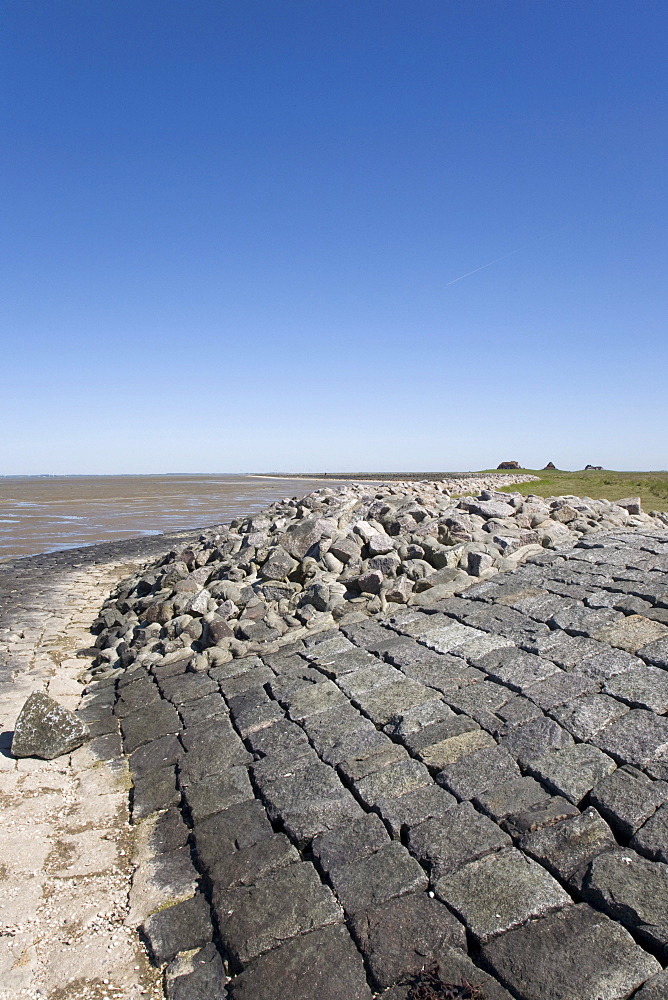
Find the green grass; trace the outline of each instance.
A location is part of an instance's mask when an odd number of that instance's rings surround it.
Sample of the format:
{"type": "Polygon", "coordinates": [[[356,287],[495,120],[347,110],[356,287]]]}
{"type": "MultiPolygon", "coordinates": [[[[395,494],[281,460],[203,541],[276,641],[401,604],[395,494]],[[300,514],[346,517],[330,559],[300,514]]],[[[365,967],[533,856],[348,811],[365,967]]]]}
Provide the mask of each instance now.
{"type": "MultiPolygon", "coordinates": [[[[668,472],[618,472],[610,470],[569,472],[565,471],[520,469],[507,471],[511,474],[525,473],[538,476],[540,480],[503,487],[502,491],[509,492],[517,491],[523,494],[533,494],[545,497],[568,494],[581,497],[588,496],[594,499],[604,498],[612,501],[631,496],[640,496],[645,512],[652,510],[668,511],[668,472]]],[[[505,471],[495,469],[484,472],[494,472],[505,471]]]]}

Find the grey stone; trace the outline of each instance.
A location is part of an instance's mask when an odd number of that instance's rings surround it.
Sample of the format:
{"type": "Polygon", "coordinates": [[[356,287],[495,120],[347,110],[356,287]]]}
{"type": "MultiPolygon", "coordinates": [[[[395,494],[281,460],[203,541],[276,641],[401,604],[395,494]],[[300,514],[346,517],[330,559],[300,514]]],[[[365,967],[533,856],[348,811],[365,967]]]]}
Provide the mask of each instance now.
{"type": "Polygon", "coordinates": [[[394,683],[382,685],[370,690],[359,692],[353,696],[353,700],[372,721],[377,725],[383,726],[399,713],[420,705],[433,699],[433,691],[416,681],[400,676],[394,683]]]}
{"type": "Polygon", "coordinates": [[[568,882],[596,856],[605,851],[615,849],[617,844],[609,827],[593,808],[589,807],[582,814],[529,834],[519,842],[520,849],[546,867],[549,871],[563,882],[568,882]]]}
{"type": "Polygon", "coordinates": [[[221,859],[243,848],[271,838],[274,832],[261,803],[254,799],[239,803],[206,818],[195,825],[195,851],[201,865],[208,871],[221,859]]]}
{"type": "Polygon", "coordinates": [[[240,802],[254,798],[253,790],[250,784],[247,769],[241,766],[234,766],[226,769],[222,774],[209,776],[186,786],[184,793],[184,798],[192,819],[195,823],[240,802]]]}
{"type": "Polygon", "coordinates": [[[509,780],[498,782],[473,797],[474,804],[496,822],[500,822],[512,814],[524,811],[546,801],[550,797],[543,787],[531,777],[516,777],[509,780]]]}
{"type": "Polygon", "coordinates": [[[411,753],[415,755],[422,749],[463,733],[480,730],[479,725],[466,716],[452,713],[451,717],[434,724],[429,725],[415,733],[402,734],[401,740],[411,753]]]}
{"type": "Polygon", "coordinates": [[[517,850],[507,849],[472,862],[438,880],[435,885],[436,894],[464,921],[468,930],[481,942],[536,917],[571,904],[572,900],[555,879],[536,863],[517,850]]]}
{"type": "Polygon", "coordinates": [[[302,560],[325,537],[332,537],[336,532],[336,522],[314,517],[307,517],[288,528],[282,540],[282,547],[297,560],[302,560]]]}
{"type": "Polygon", "coordinates": [[[530,764],[528,769],[532,775],[540,780],[555,792],[577,805],[599,780],[616,770],[616,763],[596,747],[581,743],[564,749],[547,753],[530,764]]]}
{"type": "MultiPolygon", "coordinates": [[[[511,994],[504,989],[497,980],[474,964],[465,952],[457,948],[445,947],[439,953],[435,980],[446,990],[461,989],[463,982],[478,990],[478,995],[485,1000],[512,1000],[511,994]]],[[[413,986],[401,984],[393,987],[382,994],[383,1000],[410,1000],[414,995],[413,986]]],[[[431,976],[425,985],[425,973],[421,977],[417,977],[418,988],[433,989],[431,976]]]]}
{"type": "Polygon", "coordinates": [[[421,747],[416,754],[425,765],[434,770],[439,771],[475,752],[487,748],[496,748],[497,744],[493,737],[484,730],[476,728],[442,740],[437,743],[421,747]]]}
{"type": "Polygon", "coordinates": [[[376,987],[381,990],[418,973],[425,966],[436,962],[444,949],[451,947],[467,950],[464,927],[449,910],[438,901],[421,892],[388,901],[359,913],[353,922],[353,932],[367,961],[376,987]]]}
{"type": "Polygon", "coordinates": [[[583,1000],[589,998],[600,1000],[624,1000],[650,976],[660,970],[659,963],[635,944],[630,934],[619,925],[593,910],[586,904],[568,907],[491,940],[482,947],[482,957],[485,963],[517,997],[523,1000],[583,1000]]]}
{"type": "Polygon", "coordinates": [[[139,820],[159,810],[167,809],[180,803],[181,793],[177,790],[175,770],[174,765],[155,769],[134,777],[131,801],[132,818],[135,823],[139,820]]]}
{"type": "Polygon", "coordinates": [[[299,564],[280,545],[274,548],[268,558],[262,565],[259,571],[259,575],[265,580],[283,580],[296,570],[299,564]]]}
{"type": "Polygon", "coordinates": [[[292,693],[289,698],[281,699],[282,703],[287,709],[290,719],[294,721],[301,721],[312,715],[335,709],[348,701],[338,687],[329,680],[325,680],[320,683],[314,684],[304,684],[292,693]]]}
{"type": "Polygon", "coordinates": [[[483,670],[492,678],[518,692],[523,692],[527,687],[561,671],[552,661],[522,651],[512,646],[507,648],[494,651],[473,660],[473,665],[483,670]]]}
{"type": "Polygon", "coordinates": [[[637,650],[638,656],[649,663],[664,669],[668,669],[668,639],[662,638],[643,646],[637,650]]]}
{"type": "Polygon", "coordinates": [[[401,796],[419,787],[431,784],[431,778],[426,768],[415,760],[405,760],[382,768],[354,782],[356,794],[369,809],[373,809],[381,798],[401,796]]]}
{"type": "Polygon", "coordinates": [[[441,771],[437,776],[437,782],[461,800],[470,799],[514,777],[520,778],[520,772],[514,760],[503,746],[493,746],[470,754],[461,758],[441,771]]]}
{"type": "Polygon", "coordinates": [[[362,815],[361,808],[347,789],[342,786],[333,769],[322,763],[281,779],[261,784],[261,788],[270,818],[282,822],[287,831],[300,847],[306,846],[317,834],[324,832],[362,815]]]}
{"type": "Polygon", "coordinates": [[[457,799],[436,784],[430,784],[418,788],[401,796],[377,799],[375,808],[389,828],[393,838],[400,839],[408,828],[416,826],[423,821],[435,817],[442,817],[457,805],[457,799]]]}
{"type": "Polygon", "coordinates": [[[311,851],[324,871],[328,872],[343,865],[349,864],[374,853],[390,841],[386,828],[378,816],[374,814],[365,814],[314,838],[311,847],[311,851]]]}
{"type": "Polygon", "coordinates": [[[488,818],[479,814],[468,801],[448,811],[445,823],[442,818],[434,817],[409,828],[408,843],[412,853],[429,868],[432,883],[466,863],[511,845],[510,837],[488,818]]]}
{"type": "Polygon", "coordinates": [[[257,843],[242,848],[227,856],[221,857],[207,869],[211,881],[221,889],[230,889],[245,885],[251,885],[300,860],[300,856],[285,835],[280,833],[261,840],[257,843]]]}
{"type": "Polygon", "coordinates": [[[668,805],[664,804],[654,813],[636,833],[631,842],[632,847],[653,860],[668,863],[668,805]]]}
{"type": "Polygon", "coordinates": [[[578,808],[560,796],[551,796],[528,807],[522,805],[518,811],[511,813],[502,821],[501,825],[515,840],[519,840],[528,834],[538,831],[567,819],[580,815],[578,808]]]}
{"type": "Polygon", "coordinates": [[[617,720],[628,711],[628,707],[617,700],[604,694],[595,694],[582,697],[552,710],[551,714],[556,721],[578,739],[584,741],[588,740],[610,723],[617,720]]]}
{"type": "Polygon", "coordinates": [[[337,897],[346,911],[350,915],[394,897],[428,888],[428,879],[422,868],[403,846],[393,840],[372,854],[345,865],[333,868],[329,873],[330,879],[337,897]]]}
{"type": "Polygon", "coordinates": [[[73,752],[89,738],[89,727],[76,714],[64,708],[42,692],[33,692],[25,702],[16,721],[11,746],[11,753],[18,758],[35,757],[48,760],[73,752]]]}
{"type": "Polygon", "coordinates": [[[660,639],[665,639],[668,634],[668,628],[664,625],[640,615],[629,615],[599,630],[597,638],[601,641],[625,650],[631,653],[635,653],[640,649],[660,639]]]}
{"type": "Polygon", "coordinates": [[[129,758],[130,771],[133,777],[141,775],[154,769],[176,764],[185,752],[179,740],[175,735],[168,735],[144,745],[132,753],[129,758]]]}
{"type": "Polygon", "coordinates": [[[223,698],[218,694],[210,694],[194,701],[184,703],[179,706],[179,713],[183,721],[185,727],[191,726],[215,717],[227,715],[227,707],[223,698]]]}
{"type": "Polygon", "coordinates": [[[642,709],[633,709],[615,722],[607,726],[592,738],[592,742],[619,762],[633,765],[642,768],[664,753],[668,753],[668,718],[656,716],[653,712],[642,709]]]}
{"type": "Polygon", "coordinates": [[[648,979],[638,992],[634,994],[634,1000],[668,1000],[668,969],[648,979]]]}
{"type": "Polygon", "coordinates": [[[296,1000],[361,1000],[371,1000],[371,992],[367,984],[363,961],[344,925],[332,925],[291,939],[250,963],[242,973],[228,984],[228,991],[233,1000],[296,1000]]]}
{"type": "Polygon", "coordinates": [[[171,960],[179,952],[200,948],[212,939],[212,929],[209,906],[204,897],[198,893],[192,897],[161,910],[147,918],[140,930],[149,947],[153,961],[157,965],[171,960]]]}
{"type": "Polygon", "coordinates": [[[201,698],[218,691],[218,684],[205,674],[186,673],[182,675],[159,680],[159,686],[164,697],[178,705],[201,698]]]}
{"type": "Polygon", "coordinates": [[[273,725],[251,733],[247,738],[247,745],[256,753],[266,755],[281,751],[297,750],[309,746],[308,739],[304,731],[300,726],[285,719],[277,720],[273,725]]]}
{"type": "Polygon", "coordinates": [[[210,942],[193,955],[189,955],[185,962],[178,957],[168,966],[165,976],[165,988],[167,1000],[225,1000],[227,994],[224,987],[226,979],[221,958],[215,946],[210,942]]]}
{"type": "Polygon", "coordinates": [[[582,696],[598,692],[600,688],[600,682],[588,675],[574,671],[568,672],[563,671],[526,688],[523,693],[538,705],[544,711],[549,711],[557,706],[573,700],[582,696]]]}
{"type": "Polygon", "coordinates": [[[660,714],[668,711],[668,671],[654,666],[643,665],[629,670],[608,680],[605,685],[605,692],[625,702],[633,708],[645,708],[660,714]]]}
{"type": "Polygon", "coordinates": [[[166,735],[177,733],[181,728],[181,721],[175,708],[163,699],[151,705],[150,713],[143,708],[128,715],[120,721],[124,742],[125,753],[131,753],[143,745],[166,735]]]}
{"type": "Polygon", "coordinates": [[[545,717],[539,717],[514,729],[499,741],[517,761],[522,768],[528,767],[532,761],[539,758],[548,751],[557,750],[573,745],[573,737],[553,720],[545,717]]]}
{"type": "Polygon", "coordinates": [[[253,885],[223,891],[214,886],[213,903],[217,916],[221,941],[235,968],[240,969],[253,958],[279,945],[287,939],[328,924],[340,922],[343,918],[341,910],[329,889],[321,883],[312,865],[308,863],[295,864],[253,885]]]}
{"type": "Polygon", "coordinates": [[[642,772],[632,767],[624,765],[595,785],[590,794],[590,802],[622,837],[630,838],[668,797],[668,784],[651,780],[642,772]]]}
{"type": "Polygon", "coordinates": [[[639,665],[640,661],[634,656],[621,650],[610,648],[599,644],[600,651],[588,656],[577,665],[579,671],[600,680],[604,680],[617,675],[635,666],[639,665]]]}
{"type": "Polygon", "coordinates": [[[585,876],[581,890],[582,895],[597,908],[624,924],[661,953],[668,956],[668,865],[645,859],[628,849],[619,849],[602,854],[593,860],[585,876]]]}

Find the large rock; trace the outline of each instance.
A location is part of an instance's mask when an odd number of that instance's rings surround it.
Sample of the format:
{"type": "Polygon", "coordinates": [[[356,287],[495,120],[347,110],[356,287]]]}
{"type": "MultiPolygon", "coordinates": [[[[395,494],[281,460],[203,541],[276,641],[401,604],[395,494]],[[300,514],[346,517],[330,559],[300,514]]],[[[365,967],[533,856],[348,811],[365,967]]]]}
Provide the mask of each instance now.
{"type": "Polygon", "coordinates": [[[75,714],[61,706],[55,701],[41,692],[33,692],[26,701],[16,722],[11,748],[12,755],[19,758],[34,757],[49,760],[73,751],[82,745],[89,737],[89,728],[75,714]]]}

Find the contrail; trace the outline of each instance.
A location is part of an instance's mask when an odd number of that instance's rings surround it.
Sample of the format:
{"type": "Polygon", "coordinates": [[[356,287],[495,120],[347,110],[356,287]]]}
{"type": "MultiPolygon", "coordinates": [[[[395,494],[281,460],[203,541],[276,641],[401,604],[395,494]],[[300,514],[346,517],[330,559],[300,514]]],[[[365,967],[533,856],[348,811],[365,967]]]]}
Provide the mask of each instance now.
{"type": "Polygon", "coordinates": [[[491,266],[496,263],[506,259],[526,248],[525,247],[521,247],[497,258],[452,280],[446,283],[446,287],[462,280],[467,277],[491,266]]]}

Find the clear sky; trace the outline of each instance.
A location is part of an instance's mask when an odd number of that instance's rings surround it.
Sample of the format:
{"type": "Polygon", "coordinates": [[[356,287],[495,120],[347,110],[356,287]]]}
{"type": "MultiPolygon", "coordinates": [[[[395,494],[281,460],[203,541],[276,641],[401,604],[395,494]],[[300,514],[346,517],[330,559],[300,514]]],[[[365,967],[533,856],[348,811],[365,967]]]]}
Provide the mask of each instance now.
{"type": "Polygon", "coordinates": [[[663,0],[177,0],[3,0],[0,4],[0,235],[2,246],[0,285],[0,473],[469,470],[512,459],[531,467],[581,468],[586,462],[624,470],[668,468],[666,421],[668,5],[663,0]]]}

